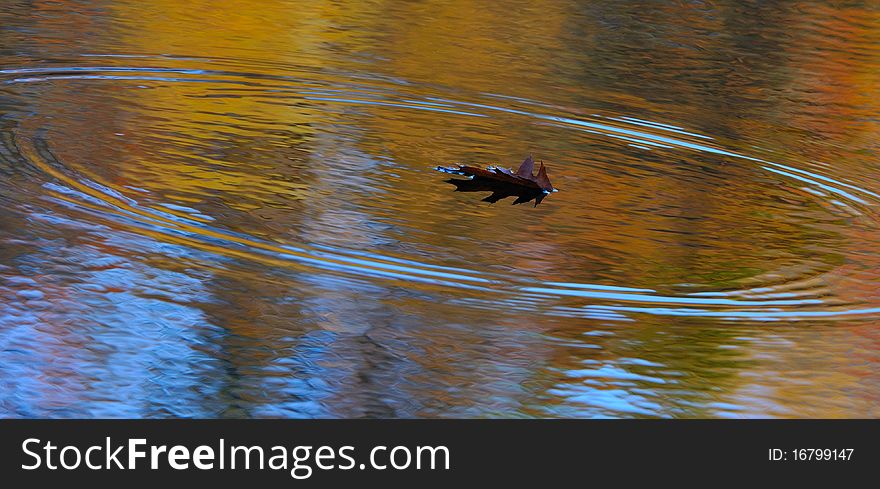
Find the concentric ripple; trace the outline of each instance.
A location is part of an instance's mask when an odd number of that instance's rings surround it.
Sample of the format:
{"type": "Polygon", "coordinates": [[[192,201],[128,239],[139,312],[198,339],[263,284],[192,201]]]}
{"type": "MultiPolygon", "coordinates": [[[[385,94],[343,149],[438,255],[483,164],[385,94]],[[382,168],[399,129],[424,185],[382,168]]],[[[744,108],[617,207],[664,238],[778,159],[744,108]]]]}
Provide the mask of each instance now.
{"type": "Polygon", "coordinates": [[[507,310],[551,316],[627,321],[641,314],[755,321],[880,318],[880,298],[873,287],[850,289],[848,283],[877,283],[876,257],[864,250],[878,249],[880,197],[867,175],[840,175],[827,163],[781,159],[751,143],[746,153],[734,139],[703,134],[683,121],[654,122],[647,116],[564,106],[502,94],[465,92],[364,73],[347,73],[293,66],[272,66],[271,72],[237,60],[89,55],[77,66],[34,65],[0,69],[0,103],[19,106],[15,123],[5,123],[0,163],[28,202],[11,197],[18,211],[61,227],[82,221],[274,269],[376,281],[429,294],[424,300],[440,300],[475,310],[507,310]],[[495,154],[491,147],[513,134],[557,143],[538,147],[562,190],[533,212],[502,206],[486,207],[444,189],[429,167],[450,158],[482,163],[519,155],[495,154]],[[655,270],[651,280],[639,281],[652,258],[640,253],[672,235],[684,237],[697,254],[722,253],[713,240],[731,240],[730,259],[748,248],[768,253],[787,243],[792,232],[795,251],[780,251],[758,265],[704,268],[705,281],[655,270]],[[739,199],[765,203],[751,214],[721,213],[729,221],[699,227],[682,207],[656,204],[649,195],[675,194],[675,188],[651,187],[695,178],[708,182],[707,206],[734,207],[739,199]],[[548,268],[525,259],[532,244],[503,236],[485,237],[478,231],[489,222],[508,221],[511,229],[526,229],[537,220],[535,242],[564,257],[548,268]],[[55,110],[52,101],[82,94],[84,105],[55,110]],[[408,135],[398,141],[422,139],[419,147],[396,146],[395,132],[408,135]],[[314,222],[285,227],[285,219],[306,214],[314,222]],[[600,177],[610,184],[599,192],[591,181],[600,177]],[[842,242],[845,249],[839,260],[829,250],[842,242]],[[581,243],[553,251],[554,241],[581,243]],[[593,270],[596,256],[605,256],[609,263],[593,270]],[[583,242],[593,228],[603,238],[583,242]],[[737,220],[747,215],[755,218],[739,228],[737,220]],[[292,167],[279,166],[278,158],[288,158],[292,167]],[[614,272],[617,257],[627,270],[614,272]],[[838,238],[846,230],[857,237],[838,238]]]}

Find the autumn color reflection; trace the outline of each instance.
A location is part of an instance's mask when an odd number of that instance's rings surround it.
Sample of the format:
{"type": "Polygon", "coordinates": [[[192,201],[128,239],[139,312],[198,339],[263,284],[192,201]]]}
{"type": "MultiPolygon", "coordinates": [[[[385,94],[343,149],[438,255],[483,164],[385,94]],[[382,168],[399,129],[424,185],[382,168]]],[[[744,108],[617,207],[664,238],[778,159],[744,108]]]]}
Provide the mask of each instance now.
{"type": "Polygon", "coordinates": [[[880,321],[880,167],[877,162],[880,38],[876,8],[756,4],[728,1],[696,5],[634,1],[431,2],[147,1],[9,2],[0,8],[0,198],[7,210],[0,218],[0,416],[453,417],[571,416],[698,417],[707,416],[870,417],[879,416],[877,326],[880,321]],[[553,184],[527,195],[465,183],[509,202],[540,202],[556,185],[562,190],[536,206],[485,205],[478,194],[456,195],[434,168],[464,162],[480,167],[529,154],[541,155],[553,184]]]}

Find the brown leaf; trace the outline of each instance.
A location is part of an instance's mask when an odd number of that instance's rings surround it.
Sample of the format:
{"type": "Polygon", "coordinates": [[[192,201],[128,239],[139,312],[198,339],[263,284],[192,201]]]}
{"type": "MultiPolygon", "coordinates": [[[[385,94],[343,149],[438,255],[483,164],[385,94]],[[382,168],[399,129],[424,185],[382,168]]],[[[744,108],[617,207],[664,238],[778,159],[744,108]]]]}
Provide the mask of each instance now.
{"type": "Polygon", "coordinates": [[[520,166],[516,173],[508,169],[491,166],[486,169],[464,165],[459,165],[455,167],[436,167],[439,171],[472,177],[468,180],[456,179],[450,179],[446,182],[456,185],[456,191],[470,192],[481,191],[492,191],[491,195],[483,200],[492,203],[504,198],[514,196],[518,197],[512,204],[524,203],[534,199],[536,207],[547,194],[556,191],[550,182],[543,161],[537,175],[533,175],[534,167],[534,160],[530,154],[520,166]]]}

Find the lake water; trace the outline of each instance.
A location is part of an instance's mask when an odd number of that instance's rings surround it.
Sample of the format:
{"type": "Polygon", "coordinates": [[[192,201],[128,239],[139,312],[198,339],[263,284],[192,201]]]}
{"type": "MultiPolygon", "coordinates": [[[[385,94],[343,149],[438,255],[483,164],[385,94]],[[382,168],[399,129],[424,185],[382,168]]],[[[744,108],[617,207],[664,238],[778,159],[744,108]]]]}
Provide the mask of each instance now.
{"type": "Polygon", "coordinates": [[[0,10],[0,416],[22,417],[879,417],[880,406],[880,10],[876,3],[764,2],[388,1],[76,1],[10,0],[0,10]],[[436,165],[517,166],[528,153],[543,161],[556,189],[538,206],[480,202],[484,194],[453,192],[436,165]]]}

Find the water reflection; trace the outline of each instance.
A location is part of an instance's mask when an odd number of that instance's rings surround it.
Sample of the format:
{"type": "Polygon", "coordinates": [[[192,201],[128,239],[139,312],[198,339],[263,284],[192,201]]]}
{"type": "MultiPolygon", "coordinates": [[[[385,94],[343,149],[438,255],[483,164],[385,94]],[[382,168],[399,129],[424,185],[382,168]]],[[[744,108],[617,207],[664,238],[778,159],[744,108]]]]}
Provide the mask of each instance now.
{"type": "Polygon", "coordinates": [[[877,134],[877,10],[860,6],[716,4],[595,4],[550,0],[487,6],[464,1],[405,3],[268,2],[256,10],[246,3],[12,2],[0,7],[0,196],[5,212],[0,218],[0,413],[6,416],[588,416],[877,416],[877,325],[880,320],[877,134]],[[454,161],[489,162],[528,152],[544,156],[560,189],[549,205],[524,208],[478,205],[439,187],[434,167],[454,161]]]}

